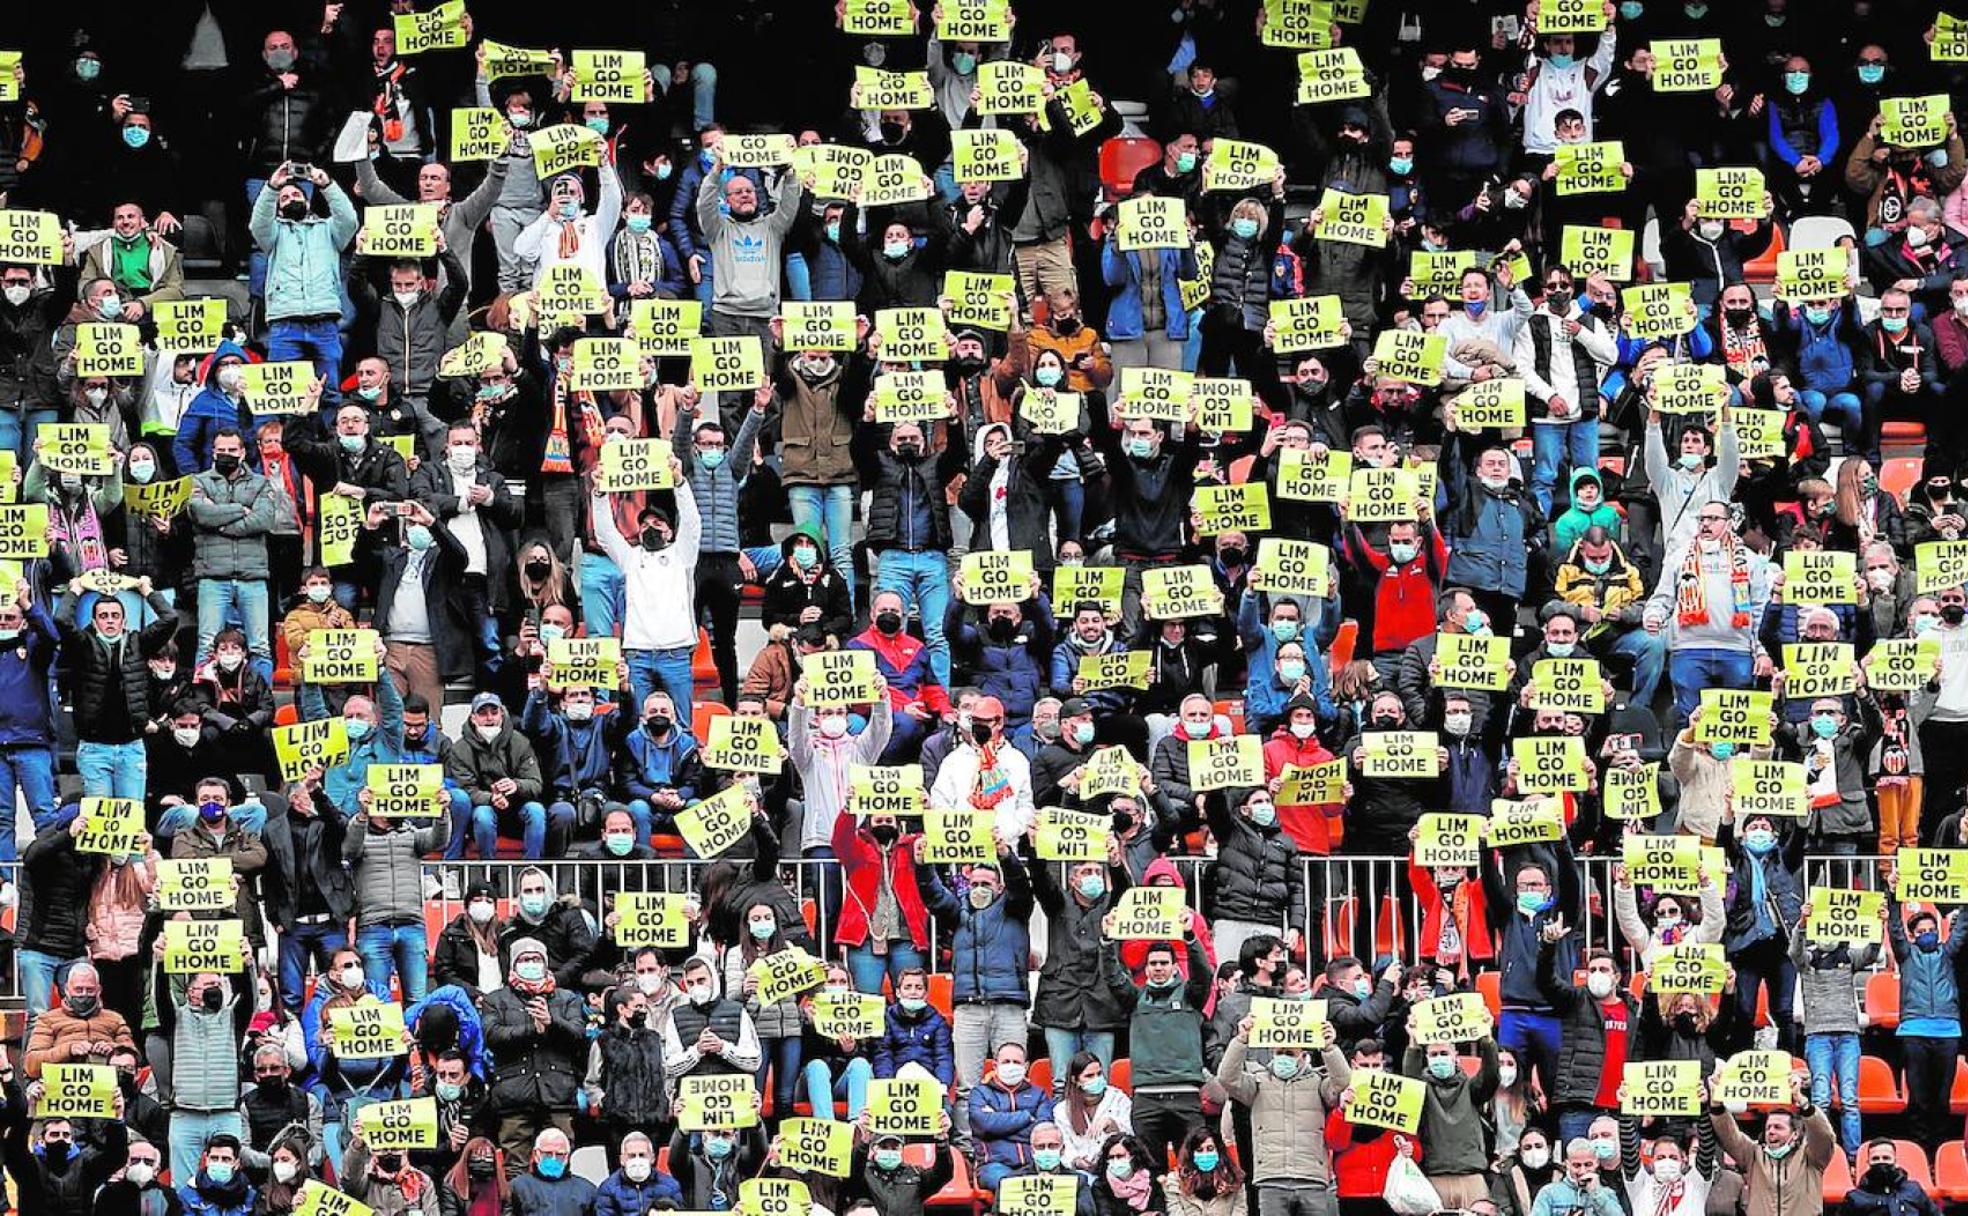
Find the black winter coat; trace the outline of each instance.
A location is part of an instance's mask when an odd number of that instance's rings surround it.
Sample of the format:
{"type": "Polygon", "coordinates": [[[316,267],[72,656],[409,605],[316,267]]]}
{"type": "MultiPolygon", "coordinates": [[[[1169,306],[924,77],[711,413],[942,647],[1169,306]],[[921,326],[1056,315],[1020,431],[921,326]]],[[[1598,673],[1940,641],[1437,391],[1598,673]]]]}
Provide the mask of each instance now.
{"type": "Polygon", "coordinates": [[[157,618],[132,637],[127,631],[120,646],[120,663],[112,668],[109,649],[92,629],[77,629],[75,618],[81,596],[64,596],[55,621],[61,636],[64,686],[72,699],[73,718],[80,739],[93,742],[126,743],[142,738],[142,726],[160,708],[149,705],[150,679],[147,661],[173,638],[180,622],[176,610],[155,590],[146,601],[157,618]],[[112,695],[124,697],[131,734],[121,737],[107,737],[100,727],[109,715],[106,708],[112,695]]]}
{"type": "Polygon", "coordinates": [[[1127,1025],[1132,1009],[1121,1007],[1106,979],[1111,955],[1101,929],[1102,918],[1115,907],[1128,883],[1124,870],[1109,865],[1107,873],[1109,889],[1088,905],[1059,886],[1057,863],[1027,862],[1037,902],[1049,917],[1049,947],[1041,973],[1031,1022],[1039,1026],[1104,1031],[1115,1031],[1127,1025]]]}
{"type": "Polygon", "coordinates": [[[62,399],[57,383],[53,336],[65,318],[75,297],[77,268],[70,266],[57,270],[54,290],[35,292],[18,308],[0,299],[0,408],[18,410],[27,406],[55,407],[62,399]]]}
{"type": "Polygon", "coordinates": [[[1306,910],[1303,898],[1303,869],[1297,842],[1276,823],[1264,828],[1228,810],[1224,796],[1207,798],[1210,830],[1218,842],[1217,862],[1206,871],[1205,906],[1209,917],[1277,925],[1282,911],[1290,926],[1305,931],[1306,910]]]}
{"type": "Polygon", "coordinates": [[[92,882],[106,863],[104,857],[78,852],[66,821],[40,832],[28,846],[21,859],[25,880],[21,887],[16,936],[20,946],[61,958],[80,958],[86,950],[86,922],[92,882]]]}
{"type": "Polygon", "coordinates": [[[891,548],[916,547],[926,551],[947,551],[952,543],[948,503],[943,487],[947,479],[940,474],[937,457],[927,454],[912,461],[902,461],[886,448],[875,453],[876,469],[866,531],[868,549],[875,552],[891,548]],[[930,517],[929,537],[904,537],[907,524],[902,503],[905,486],[926,503],[930,517]]]}
{"type": "Polygon", "coordinates": [[[481,1003],[485,1041],[494,1061],[488,1098],[491,1111],[500,1114],[572,1112],[576,1106],[578,1084],[587,1049],[585,1006],[579,994],[559,987],[547,997],[548,1025],[544,1031],[537,1031],[521,995],[508,987],[486,995],[481,1003]]]}
{"type": "MultiPolygon", "coordinates": [[[[1561,1040],[1557,1071],[1557,1089],[1551,1100],[1554,1107],[1591,1106],[1596,1101],[1602,1075],[1607,1065],[1605,1018],[1601,1002],[1573,984],[1569,972],[1561,978],[1557,972],[1557,949],[1555,943],[1542,943],[1538,954],[1537,977],[1540,990],[1561,1021],[1561,1040]]],[[[1638,1043],[1639,1009],[1631,994],[1620,992],[1620,1001],[1625,1013],[1630,1043],[1638,1043]]]]}

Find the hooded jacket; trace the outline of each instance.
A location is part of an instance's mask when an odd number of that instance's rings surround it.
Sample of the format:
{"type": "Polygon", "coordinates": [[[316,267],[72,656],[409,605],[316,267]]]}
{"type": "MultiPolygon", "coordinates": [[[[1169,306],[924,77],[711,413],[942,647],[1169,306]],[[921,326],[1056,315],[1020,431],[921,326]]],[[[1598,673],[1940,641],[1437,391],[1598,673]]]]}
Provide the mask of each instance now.
{"type": "Polygon", "coordinates": [[[474,805],[490,805],[492,784],[503,778],[512,778],[518,787],[508,796],[509,802],[520,804],[538,799],[544,789],[540,766],[530,743],[515,729],[511,714],[503,716],[499,733],[491,740],[484,740],[475,728],[465,731],[452,747],[444,775],[467,792],[474,805]]]}
{"type": "Polygon", "coordinates": [[[1353,1074],[1346,1057],[1337,1045],[1320,1052],[1322,1069],[1304,1070],[1287,1080],[1249,1066],[1247,1041],[1241,1035],[1230,1040],[1214,1076],[1232,1100],[1249,1107],[1252,1136],[1251,1180],[1258,1183],[1290,1180],[1325,1185],[1331,1176],[1327,1146],[1318,1133],[1327,1126],[1328,1114],[1338,1112],[1341,1096],[1351,1084],[1353,1074]]]}
{"type": "Polygon", "coordinates": [[[261,190],[248,225],[256,245],[267,257],[265,298],[267,321],[337,318],[341,310],[341,255],[356,236],[360,221],[348,195],[333,180],[320,191],[326,195],[330,215],[325,218],[312,214],[298,221],[277,216],[277,191],[269,186],[261,190]]]}
{"type": "Polygon", "coordinates": [[[1028,986],[1030,947],[1029,926],[1035,901],[1026,866],[1015,853],[998,859],[1004,883],[1002,895],[981,910],[951,888],[935,866],[916,865],[916,884],[929,912],[943,925],[955,925],[952,937],[952,965],[953,999],[956,1004],[1013,1004],[1022,1008],[1029,1003],[1028,986]]]}
{"type": "Polygon", "coordinates": [[[799,628],[801,613],[808,607],[820,607],[821,614],[818,624],[831,637],[843,640],[849,636],[853,620],[852,604],[847,578],[826,563],[827,551],[813,525],[796,526],[780,543],[782,562],[764,582],[760,620],[768,629],[782,625],[791,630],[799,628]],[[820,572],[810,580],[802,576],[792,561],[793,549],[802,542],[812,545],[819,554],[820,572]]]}
{"type": "Polygon", "coordinates": [[[201,381],[205,386],[180,416],[172,449],[176,469],[180,475],[191,475],[210,468],[213,442],[219,429],[229,427],[238,428],[246,442],[246,464],[257,466],[259,460],[258,446],[254,440],[255,424],[243,400],[227,396],[217,385],[221,359],[232,358],[247,362],[253,361],[243,348],[231,341],[222,341],[213,354],[201,367],[201,381]]]}

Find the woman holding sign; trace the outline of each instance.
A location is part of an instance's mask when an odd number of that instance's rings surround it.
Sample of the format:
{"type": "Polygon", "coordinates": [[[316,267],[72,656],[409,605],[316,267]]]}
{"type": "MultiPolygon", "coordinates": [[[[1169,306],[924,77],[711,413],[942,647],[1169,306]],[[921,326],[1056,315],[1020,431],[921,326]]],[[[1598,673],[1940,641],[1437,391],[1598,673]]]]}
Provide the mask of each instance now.
{"type": "Polygon", "coordinates": [[[308,1054],[316,1079],[313,1089],[322,1102],[324,1146],[329,1160],[341,1162],[346,1129],[362,1106],[396,1097],[406,1072],[407,1040],[395,1054],[379,1057],[343,1057],[338,1051],[334,1022],[347,1011],[375,1005],[390,998],[386,979],[370,984],[361,955],[351,946],[335,951],[302,1018],[308,1054]]]}

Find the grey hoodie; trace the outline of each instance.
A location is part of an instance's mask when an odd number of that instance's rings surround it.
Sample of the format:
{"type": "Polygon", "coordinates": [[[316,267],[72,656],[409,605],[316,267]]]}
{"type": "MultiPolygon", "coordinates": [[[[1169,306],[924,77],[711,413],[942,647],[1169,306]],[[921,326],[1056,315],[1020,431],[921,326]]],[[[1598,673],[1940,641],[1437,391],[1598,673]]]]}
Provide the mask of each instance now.
{"type": "Polygon", "coordinates": [[[696,204],[698,220],[713,259],[714,312],[764,320],[778,313],[784,241],[799,212],[804,189],[796,173],[783,174],[776,189],[767,186],[772,210],[742,221],[726,215],[723,206],[723,174],[704,173],[696,204]]]}

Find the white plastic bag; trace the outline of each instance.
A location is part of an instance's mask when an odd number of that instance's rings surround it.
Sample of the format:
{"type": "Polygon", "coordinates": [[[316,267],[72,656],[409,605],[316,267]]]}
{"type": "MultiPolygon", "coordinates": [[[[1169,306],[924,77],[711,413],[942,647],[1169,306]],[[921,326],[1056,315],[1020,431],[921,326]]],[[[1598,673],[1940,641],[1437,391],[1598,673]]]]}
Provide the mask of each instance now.
{"type": "Polygon", "coordinates": [[[1383,1199],[1397,1216],[1430,1216],[1441,1209],[1441,1198],[1411,1157],[1404,1154],[1397,1154],[1390,1165],[1383,1191],[1383,1199]]]}

